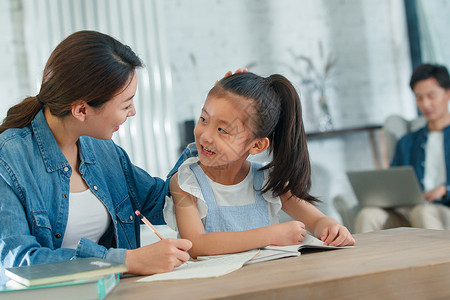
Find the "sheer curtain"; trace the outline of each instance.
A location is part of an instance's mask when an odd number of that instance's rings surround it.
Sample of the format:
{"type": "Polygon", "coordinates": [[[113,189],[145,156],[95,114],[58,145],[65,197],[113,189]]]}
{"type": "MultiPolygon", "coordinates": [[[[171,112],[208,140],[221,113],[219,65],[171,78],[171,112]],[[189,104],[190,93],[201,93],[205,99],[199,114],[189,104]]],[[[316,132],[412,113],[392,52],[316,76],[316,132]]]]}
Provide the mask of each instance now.
{"type": "Polygon", "coordinates": [[[417,9],[421,40],[422,56],[423,62],[428,62],[442,64],[449,68],[450,68],[450,6],[450,1],[446,0],[434,0],[430,1],[420,0],[417,3],[417,9]]]}
{"type": "Polygon", "coordinates": [[[137,115],[129,119],[113,137],[115,141],[126,150],[135,164],[145,169],[154,176],[165,177],[177,159],[179,146],[178,130],[173,116],[172,101],[172,79],[170,66],[165,47],[163,22],[160,18],[160,0],[135,0],[131,1],[111,0],[23,0],[24,18],[24,29],[28,66],[28,71],[32,90],[39,91],[44,65],[54,47],[68,35],[79,30],[96,30],[111,35],[129,46],[141,57],[146,67],[138,71],[139,85],[135,100],[137,115]]]}

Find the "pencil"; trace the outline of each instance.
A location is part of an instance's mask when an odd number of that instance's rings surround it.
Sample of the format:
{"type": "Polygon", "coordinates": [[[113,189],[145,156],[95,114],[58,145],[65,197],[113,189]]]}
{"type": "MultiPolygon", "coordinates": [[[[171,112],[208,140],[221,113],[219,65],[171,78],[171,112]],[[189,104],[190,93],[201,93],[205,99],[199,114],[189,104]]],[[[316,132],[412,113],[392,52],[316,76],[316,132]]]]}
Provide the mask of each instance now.
{"type": "Polygon", "coordinates": [[[144,223],[151,230],[162,240],[165,238],[156,230],[156,229],[148,220],[148,219],[141,214],[139,210],[136,210],[135,213],[138,217],[139,216],[144,223]]]}

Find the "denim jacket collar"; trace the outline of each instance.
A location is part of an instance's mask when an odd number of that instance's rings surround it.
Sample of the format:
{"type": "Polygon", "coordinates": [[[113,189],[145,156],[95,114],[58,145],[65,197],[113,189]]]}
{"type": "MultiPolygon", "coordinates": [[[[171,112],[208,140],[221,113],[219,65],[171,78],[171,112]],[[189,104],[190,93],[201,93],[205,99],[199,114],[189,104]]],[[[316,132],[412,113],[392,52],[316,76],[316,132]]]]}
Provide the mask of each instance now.
{"type": "MultiPolygon", "coordinates": [[[[45,165],[48,172],[52,172],[70,166],[66,158],[60,149],[50,129],[46,120],[42,109],[31,122],[31,127],[34,134],[45,165]]],[[[96,162],[89,145],[81,138],[79,139],[81,164],[85,163],[92,164],[96,162]]]]}
{"type": "Polygon", "coordinates": [[[446,127],[442,130],[444,133],[445,134],[449,134],[450,132],[450,125],[446,127]]]}

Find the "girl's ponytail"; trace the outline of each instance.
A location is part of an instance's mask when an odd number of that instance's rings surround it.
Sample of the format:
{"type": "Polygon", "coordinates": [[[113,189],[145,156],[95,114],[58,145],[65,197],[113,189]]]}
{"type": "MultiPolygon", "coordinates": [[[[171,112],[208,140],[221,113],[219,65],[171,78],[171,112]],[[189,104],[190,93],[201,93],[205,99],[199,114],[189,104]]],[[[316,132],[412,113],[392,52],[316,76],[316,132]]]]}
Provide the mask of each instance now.
{"type": "Polygon", "coordinates": [[[8,110],[7,115],[0,126],[0,134],[6,130],[10,128],[21,128],[26,126],[31,123],[31,122],[43,106],[43,104],[37,95],[34,97],[28,97],[20,103],[13,106],[8,110]]]}
{"type": "Polygon", "coordinates": [[[302,110],[299,96],[294,87],[284,76],[275,74],[268,77],[269,82],[277,95],[280,102],[280,115],[278,121],[272,134],[269,138],[271,143],[269,149],[273,154],[273,161],[264,168],[272,168],[270,178],[264,188],[263,192],[270,190],[277,196],[290,192],[294,196],[310,202],[320,201],[308,193],[311,186],[311,170],[306,138],[302,116],[302,110]]]}

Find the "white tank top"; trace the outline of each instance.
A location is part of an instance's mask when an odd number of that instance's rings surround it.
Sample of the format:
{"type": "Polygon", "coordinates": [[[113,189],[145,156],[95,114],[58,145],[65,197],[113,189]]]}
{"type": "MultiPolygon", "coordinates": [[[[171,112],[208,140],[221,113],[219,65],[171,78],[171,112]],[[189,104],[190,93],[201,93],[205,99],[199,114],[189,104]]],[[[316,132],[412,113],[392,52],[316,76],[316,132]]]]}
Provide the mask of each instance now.
{"type": "Polygon", "coordinates": [[[61,248],[69,248],[76,249],[79,241],[82,237],[86,238],[97,243],[101,237],[105,232],[110,224],[111,219],[106,208],[100,200],[94,195],[90,189],[79,193],[69,193],[69,207],[68,220],[61,248]]]}

